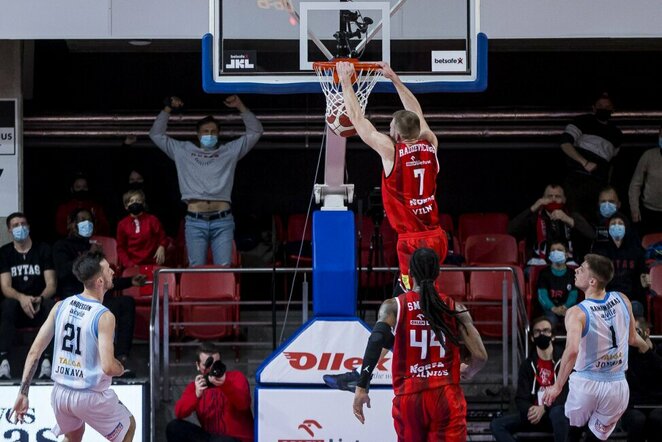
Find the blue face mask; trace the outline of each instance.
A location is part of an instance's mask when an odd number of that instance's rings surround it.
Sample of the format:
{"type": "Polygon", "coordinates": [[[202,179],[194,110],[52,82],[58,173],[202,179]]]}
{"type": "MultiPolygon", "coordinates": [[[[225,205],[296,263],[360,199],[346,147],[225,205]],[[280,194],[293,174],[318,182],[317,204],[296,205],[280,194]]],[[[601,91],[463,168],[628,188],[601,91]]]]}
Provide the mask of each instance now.
{"type": "Polygon", "coordinates": [[[622,239],[624,237],[625,233],[625,226],[621,224],[613,224],[609,226],[609,233],[612,238],[617,241],[622,239]]]}
{"type": "Polygon", "coordinates": [[[91,237],[93,233],[93,229],[94,225],[91,221],[86,220],[78,223],[77,224],[77,228],[78,234],[82,237],[87,238],[91,237]]]}
{"type": "Polygon", "coordinates": [[[659,147],[662,148],[662,137],[659,137],[658,142],[659,147]]]}
{"type": "Polygon", "coordinates": [[[200,143],[202,148],[206,150],[211,150],[215,148],[218,142],[218,137],[215,135],[202,135],[200,138],[200,143]]]}
{"type": "Polygon", "coordinates": [[[29,227],[24,225],[20,225],[13,228],[12,229],[12,235],[15,241],[23,241],[27,239],[29,235],[29,227]]]}
{"type": "Polygon", "coordinates": [[[564,263],[566,260],[565,252],[558,250],[554,250],[549,253],[549,258],[550,262],[557,264],[564,263]]]}
{"type": "Polygon", "coordinates": [[[603,202],[601,202],[599,207],[600,213],[603,218],[609,218],[616,213],[617,209],[617,207],[614,203],[607,201],[603,202]]]}

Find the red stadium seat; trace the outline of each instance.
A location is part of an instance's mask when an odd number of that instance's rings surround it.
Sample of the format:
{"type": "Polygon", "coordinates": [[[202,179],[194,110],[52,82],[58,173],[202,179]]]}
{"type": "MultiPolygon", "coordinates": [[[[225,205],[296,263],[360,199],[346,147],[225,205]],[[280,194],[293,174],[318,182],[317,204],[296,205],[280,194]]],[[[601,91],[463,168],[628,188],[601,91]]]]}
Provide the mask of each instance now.
{"type": "Polygon", "coordinates": [[[442,229],[450,234],[454,234],[455,232],[454,224],[451,215],[444,213],[439,213],[439,223],[442,229]]]}
{"type": "Polygon", "coordinates": [[[653,233],[645,235],[642,239],[642,247],[645,249],[652,245],[653,244],[662,241],[662,232],[658,233],[653,233]]]}
{"type": "Polygon", "coordinates": [[[108,263],[114,268],[117,269],[119,266],[118,262],[117,245],[115,238],[103,236],[93,236],[89,239],[91,244],[99,244],[101,247],[108,263]]]}
{"type": "MultiPolygon", "coordinates": [[[[509,305],[512,298],[512,274],[509,272],[501,272],[497,271],[489,272],[472,271],[470,277],[469,292],[466,299],[470,302],[502,302],[502,285],[505,276],[507,283],[507,296],[509,305]]],[[[502,305],[472,305],[470,309],[477,328],[483,335],[494,337],[502,337],[502,305]],[[481,321],[486,321],[497,322],[494,324],[481,324],[481,321]]],[[[520,292],[524,295],[524,277],[522,269],[516,266],[512,266],[517,276],[520,292]]],[[[510,318],[510,308],[509,306],[508,317],[510,318]]]]}
{"type": "Polygon", "coordinates": [[[306,224],[306,214],[293,214],[288,217],[287,224],[287,235],[286,240],[287,258],[290,263],[294,264],[298,261],[300,266],[308,266],[312,265],[312,252],[310,249],[312,242],[312,215],[308,217],[306,224]],[[299,251],[303,241],[303,247],[301,250],[301,255],[299,258],[299,251]]]}
{"type": "Polygon", "coordinates": [[[515,238],[506,234],[478,234],[469,236],[466,240],[464,251],[464,256],[469,265],[495,263],[518,264],[518,246],[515,238]]]}
{"type": "MultiPolygon", "coordinates": [[[[359,263],[361,267],[398,267],[397,247],[397,235],[386,219],[380,224],[379,233],[381,234],[383,251],[383,260],[377,247],[377,244],[373,244],[373,252],[370,251],[371,243],[375,229],[375,224],[372,218],[368,216],[363,216],[358,232],[359,250],[360,250],[359,263]]],[[[360,277],[360,287],[369,288],[373,288],[389,286],[393,287],[393,275],[389,273],[379,273],[361,272],[360,277]]]]}
{"type": "Polygon", "coordinates": [[[436,281],[437,285],[439,291],[451,297],[457,301],[461,302],[465,301],[467,292],[465,276],[463,270],[453,270],[449,271],[441,271],[436,281]]]}
{"type": "Polygon", "coordinates": [[[504,213],[468,213],[460,215],[458,225],[458,237],[463,251],[466,240],[469,236],[477,234],[507,234],[508,226],[508,216],[504,213]]]}
{"type": "MultiPolygon", "coordinates": [[[[138,339],[148,339],[152,297],[153,295],[154,272],[161,267],[152,265],[144,265],[142,266],[136,266],[125,269],[122,275],[124,277],[131,277],[138,274],[142,274],[146,275],[148,284],[142,287],[133,287],[126,289],[122,292],[125,296],[134,298],[136,306],[136,313],[134,329],[134,337],[138,339]]],[[[165,291],[165,287],[167,283],[169,301],[172,302],[177,299],[177,287],[175,274],[170,273],[168,274],[161,274],[159,278],[159,296],[162,301],[165,291]]],[[[176,308],[170,306],[170,320],[174,321],[176,308]]],[[[163,318],[161,315],[161,327],[163,318]]]]}
{"type": "MultiPolygon", "coordinates": [[[[234,322],[234,324],[229,324],[193,326],[183,326],[182,333],[187,336],[202,339],[215,339],[233,336],[237,336],[239,332],[239,307],[238,303],[240,299],[234,273],[183,273],[181,277],[179,294],[182,302],[201,302],[220,301],[227,302],[232,301],[236,304],[210,305],[182,305],[181,310],[181,318],[183,322],[234,322]]],[[[199,268],[221,268],[218,266],[202,266],[199,268]]]]}

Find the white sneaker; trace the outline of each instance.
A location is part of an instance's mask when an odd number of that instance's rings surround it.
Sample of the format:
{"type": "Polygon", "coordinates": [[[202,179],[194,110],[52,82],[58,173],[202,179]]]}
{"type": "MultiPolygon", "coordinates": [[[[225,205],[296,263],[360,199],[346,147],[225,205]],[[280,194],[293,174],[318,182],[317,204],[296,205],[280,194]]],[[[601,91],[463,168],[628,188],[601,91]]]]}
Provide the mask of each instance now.
{"type": "Polygon", "coordinates": [[[9,380],[11,379],[10,365],[7,359],[4,359],[0,364],[0,379],[4,379],[9,380]]]}
{"type": "Polygon", "coordinates": [[[44,359],[41,364],[41,367],[38,379],[50,379],[51,373],[51,363],[48,359],[44,359]]]}

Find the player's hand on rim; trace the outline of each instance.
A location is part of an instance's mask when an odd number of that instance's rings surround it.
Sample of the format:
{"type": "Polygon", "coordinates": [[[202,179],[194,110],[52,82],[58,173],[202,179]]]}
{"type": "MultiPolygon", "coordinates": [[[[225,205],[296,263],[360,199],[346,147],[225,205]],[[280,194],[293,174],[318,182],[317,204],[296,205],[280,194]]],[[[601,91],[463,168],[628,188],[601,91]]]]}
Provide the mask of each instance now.
{"type": "Polygon", "coordinates": [[[377,63],[380,67],[382,73],[384,77],[391,80],[398,76],[397,75],[392,69],[388,63],[382,61],[377,63]]]}
{"type": "Polygon", "coordinates": [[[354,66],[352,63],[346,62],[338,62],[336,65],[336,70],[339,78],[342,79],[349,79],[354,73],[354,66]]]}
{"type": "Polygon", "coordinates": [[[365,389],[360,387],[356,387],[355,391],[355,395],[353,403],[353,412],[355,416],[363,425],[365,421],[365,417],[363,413],[363,405],[365,404],[369,408],[371,408],[370,403],[370,399],[368,393],[365,389]]]}

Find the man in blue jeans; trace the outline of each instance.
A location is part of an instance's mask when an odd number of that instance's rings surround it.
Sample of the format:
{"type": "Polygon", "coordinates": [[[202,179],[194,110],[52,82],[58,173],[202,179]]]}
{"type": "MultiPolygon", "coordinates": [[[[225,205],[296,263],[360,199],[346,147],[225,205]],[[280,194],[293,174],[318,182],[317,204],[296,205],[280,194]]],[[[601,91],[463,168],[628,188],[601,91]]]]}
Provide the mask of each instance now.
{"type": "Polygon", "coordinates": [[[540,317],[533,321],[531,328],[531,340],[535,347],[531,350],[531,355],[522,363],[519,369],[517,392],[516,397],[517,413],[503,416],[492,421],[490,426],[494,438],[499,442],[508,442],[517,440],[512,435],[518,432],[553,432],[555,442],[565,442],[569,426],[564,410],[565,399],[568,393],[568,386],[566,385],[551,407],[544,406],[542,401],[544,390],[555,382],[561,358],[561,350],[556,351],[553,344],[554,336],[552,326],[548,318],[540,317]]]}
{"type": "Polygon", "coordinates": [[[166,135],[168,119],[173,109],[182,109],[183,101],[176,97],[167,97],[165,106],[156,119],[149,133],[151,140],[175,162],[182,199],[187,205],[185,235],[189,266],[206,265],[207,251],[211,244],[214,265],[230,265],[234,232],[234,221],[231,209],[231,196],[235,170],[237,162],[255,146],[263,131],[262,125],[253,113],[249,111],[238,96],[234,95],[227,98],[224,103],[227,107],[239,110],[247,131],[241,137],[221,145],[218,140],[219,125],[212,115],[199,120],[196,127],[197,138],[194,142],[176,140],[166,135]]]}

